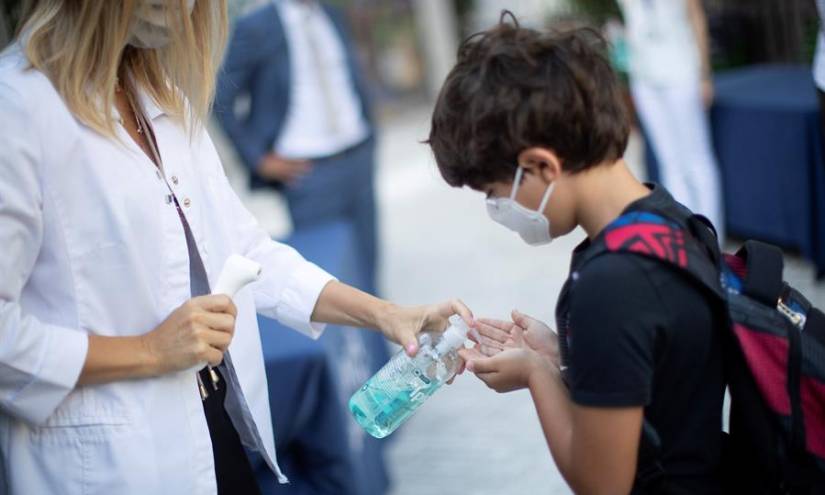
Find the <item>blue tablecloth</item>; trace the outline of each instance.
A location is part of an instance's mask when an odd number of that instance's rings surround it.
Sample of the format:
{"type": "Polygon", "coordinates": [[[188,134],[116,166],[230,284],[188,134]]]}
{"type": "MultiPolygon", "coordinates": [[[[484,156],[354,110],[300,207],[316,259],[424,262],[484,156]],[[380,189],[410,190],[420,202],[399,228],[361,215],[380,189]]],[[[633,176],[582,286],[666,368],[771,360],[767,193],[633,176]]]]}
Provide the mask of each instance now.
{"type": "Polygon", "coordinates": [[[357,493],[351,466],[351,454],[347,442],[346,419],[338,405],[338,393],[331,363],[321,345],[271,320],[259,318],[268,382],[271,411],[279,463],[291,482],[288,486],[279,486],[276,478],[261,461],[257,460],[258,477],[264,494],[310,494],[357,493]]]}
{"type": "MultiPolygon", "coordinates": [[[[265,494],[336,494],[379,495],[386,492],[388,482],[383,457],[383,444],[365,433],[353,420],[346,407],[349,396],[389,358],[384,338],[377,333],[329,325],[319,341],[313,341],[274,321],[258,316],[269,386],[269,393],[279,462],[292,483],[279,487],[275,478],[262,464],[256,467],[265,494]]],[[[303,255],[346,283],[360,285],[363,272],[358,265],[352,228],[347,223],[335,223],[295,233],[286,241],[303,255]]]]}
{"type": "MultiPolygon", "coordinates": [[[[809,66],[768,65],[744,68],[720,74],[716,77],[716,98],[710,115],[714,145],[721,171],[727,228],[730,234],[742,238],[756,238],[799,252],[816,265],[818,276],[825,275],[825,161],[817,95],[809,66]]],[[[648,148],[648,161],[655,164],[655,159],[648,148]]],[[[656,180],[654,164],[652,177],[656,180]]]]}

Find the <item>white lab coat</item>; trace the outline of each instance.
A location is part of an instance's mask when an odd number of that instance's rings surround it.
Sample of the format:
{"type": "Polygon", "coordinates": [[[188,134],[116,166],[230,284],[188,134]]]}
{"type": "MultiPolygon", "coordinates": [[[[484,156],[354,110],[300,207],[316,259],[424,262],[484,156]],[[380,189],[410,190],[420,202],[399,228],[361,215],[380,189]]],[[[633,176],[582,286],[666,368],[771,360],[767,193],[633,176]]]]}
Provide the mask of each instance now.
{"type": "Polygon", "coordinates": [[[323,329],[309,320],[319,294],[332,277],[287,246],[271,240],[237,198],[226,179],[213,143],[205,131],[190,136],[143,93],[140,102],[155,131],[166,174],[165,179],[121,128],[119,144],[77,122],[43,73],[25,69],[26,60],[17,46],[0,56],[0,333],[0,494],[210,494],[216,491],[213,454],[194,371],[183,371],[156,378],[77,387],[76,383],[87,353],[89,334],[116,336],[145,334],[189,298],[188,253],[183,229],[174,205],[168,202],[167,180],[181,202],[212,285],[229,254],[239,253],[263,264],[262,279],[237,293],[238,316],[230,353],[245,400],[243,425],[236,425],[242,438],[254,438],[271,468],[284,480],[277,465],[256,311],[316,338],[323,329]]]}

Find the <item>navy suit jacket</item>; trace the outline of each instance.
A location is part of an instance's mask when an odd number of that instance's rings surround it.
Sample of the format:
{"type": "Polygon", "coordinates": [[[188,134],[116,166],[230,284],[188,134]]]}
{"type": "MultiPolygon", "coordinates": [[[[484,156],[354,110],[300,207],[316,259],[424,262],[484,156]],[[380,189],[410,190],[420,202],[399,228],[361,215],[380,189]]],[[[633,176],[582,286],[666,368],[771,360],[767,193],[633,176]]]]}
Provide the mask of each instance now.
{"type": "MultiPolygon", "coordinates": [[[[250,171],[251,187],[275,186],[279,188],[279,183],[262,179],[255,173],[260,159],[271,151],[283,128],[290,100],[291,82],[290,50],[278,8],[271,1],[237,20],[217,82],[214,114],[236,149],[242,161],[250,171]],[[241,95],[249,98],[249,112],[238,116],[234,110],[236,101],[241,95]]],[[[355,92],[360,99],[364,115],[372,131],[373,125],[368,95],[356,58],[344,17],[342,12],[327,5],[321,5],[339,34],[344,49],[355,92]]]]}

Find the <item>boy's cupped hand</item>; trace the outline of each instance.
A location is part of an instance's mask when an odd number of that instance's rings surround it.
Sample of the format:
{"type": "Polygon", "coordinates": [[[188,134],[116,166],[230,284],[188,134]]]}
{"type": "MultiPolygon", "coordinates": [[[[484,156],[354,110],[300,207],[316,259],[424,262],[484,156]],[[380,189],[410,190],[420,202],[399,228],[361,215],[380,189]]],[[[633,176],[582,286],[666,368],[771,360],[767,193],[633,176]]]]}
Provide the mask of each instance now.
{"type": "Polygon", "coordinates": [[[558,367],[560,362],[557,334],[545,324],[539,320],[514,309],[511,314],[512,321],[482,318],[476,320],[474,327],[478,332],[478,337],[470,336],[476,343],[475,349],[483,356],[492,357],[507,349],[527,347],[538,352],[548,359],[554,366],[558,367]]]}
{"type": "Polygon", "coordinates": [[[550,367],[549,362],[537,352],[527,347],[520,348],[508,348],[491,357],[486,357],[480,354],[477,349],[473,348],[460,351],[466,362],[466,368],[473,373],[489,387],[500,393],[508,392],[527,387],[531,376],[535,371],[543,367],[550,367]]]}
{"type": "Polygon", "coordinates": [[[506,392],[528,386],[529,374],[538,366],[549,365],[558,370],[560,361],[557,336],[555,332],[539,320],[515,310],[511,314],[512,322],[486,318],[476,319],[474,326],[479,335],[471,337],[477,344],[472,348],[460,351],[461,356],[466,362],[467,369],[473,372],[491,388],[499,392],[506,392]]]}

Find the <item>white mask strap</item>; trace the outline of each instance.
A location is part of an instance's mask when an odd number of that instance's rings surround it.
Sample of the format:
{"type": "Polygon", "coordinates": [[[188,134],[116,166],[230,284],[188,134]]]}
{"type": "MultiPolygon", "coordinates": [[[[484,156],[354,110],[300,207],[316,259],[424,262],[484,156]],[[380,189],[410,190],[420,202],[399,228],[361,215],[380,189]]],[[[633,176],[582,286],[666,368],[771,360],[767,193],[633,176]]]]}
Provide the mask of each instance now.
{"type": "Polygon", "coordinates": [[[522,178],[523,176],[523,168],[520,166],[518,166],[517,169],[513,185],[511,189],[510,199],[515,201],[516,194],[522,178]]]}
{"type": "Polygon", "coordinates": [[[542,214],[556,185],[556,181],[553,181],[548,187],[546,191],[543,196],[542,200],[539,207],[537,211],[542,214]]]}

